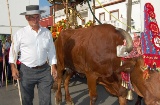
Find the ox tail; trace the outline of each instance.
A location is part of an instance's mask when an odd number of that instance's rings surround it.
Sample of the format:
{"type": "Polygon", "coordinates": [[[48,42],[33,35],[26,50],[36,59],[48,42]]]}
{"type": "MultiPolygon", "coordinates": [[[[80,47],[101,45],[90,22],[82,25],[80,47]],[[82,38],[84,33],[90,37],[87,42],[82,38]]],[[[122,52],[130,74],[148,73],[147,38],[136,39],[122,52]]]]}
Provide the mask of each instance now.
{"type": "Polygon", "coordinates": [[[129,52],[128,53],[132,51],[133,47],[133,42],[131,37],[129,33],[128,33],[124,30],[120,28],[116,29],[121,33],[126,41],[126,47],[125,52],[129,52]]]}

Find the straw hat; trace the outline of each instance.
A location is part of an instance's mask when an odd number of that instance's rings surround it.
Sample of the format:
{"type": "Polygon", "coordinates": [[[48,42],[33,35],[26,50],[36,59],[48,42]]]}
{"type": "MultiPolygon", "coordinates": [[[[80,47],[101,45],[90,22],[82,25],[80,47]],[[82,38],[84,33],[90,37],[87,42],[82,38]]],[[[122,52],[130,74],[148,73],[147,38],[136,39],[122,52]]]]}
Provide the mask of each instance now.
{"type": "Polygon", "coordinates": [[[39,10],[39,6],[37,5],[28,5],[30,6],[26,6],[26,12],[20,13],[20,15],[27,15],[40,14],[45,12],[45,10],[39,10]]]}

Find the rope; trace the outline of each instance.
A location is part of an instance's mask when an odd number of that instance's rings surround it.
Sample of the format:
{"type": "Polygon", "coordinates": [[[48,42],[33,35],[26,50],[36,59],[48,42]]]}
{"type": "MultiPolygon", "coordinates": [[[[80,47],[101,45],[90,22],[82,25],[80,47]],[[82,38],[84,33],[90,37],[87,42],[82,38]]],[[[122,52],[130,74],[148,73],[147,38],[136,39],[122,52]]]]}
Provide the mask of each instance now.
{"type": "Polygon", "coordinates": [[[89,0],[87,0],[87,3],[92,14],[99,24],[102,24],[96,17],[91,8],[90,3],[89,5],[89,0]]]}
{"type": "Polygon", "coordinates": [[[113,17],[118,21],[123,24],[132,29],[137,30],[135,31],[142,32],[138,30],[130,26],[129,26],[123,22],[121,21],[113,15],[105,8],[104,7],[99,1],[100,0],[96,0],[101,7],[113,17]]]}

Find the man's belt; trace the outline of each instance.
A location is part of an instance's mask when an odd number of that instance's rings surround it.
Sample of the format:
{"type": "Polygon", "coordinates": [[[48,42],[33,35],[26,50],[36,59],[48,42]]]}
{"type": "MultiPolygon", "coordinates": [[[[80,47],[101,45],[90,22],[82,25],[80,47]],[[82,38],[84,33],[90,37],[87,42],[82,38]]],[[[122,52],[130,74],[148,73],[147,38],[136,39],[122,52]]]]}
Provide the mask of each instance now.
{"type": "Polygon", "coordinates": [[[40,66],[32,67],[30,68],[35,69],[41,69],[43,68],[47,65],[47,61],[46,63],[40,66]]]}

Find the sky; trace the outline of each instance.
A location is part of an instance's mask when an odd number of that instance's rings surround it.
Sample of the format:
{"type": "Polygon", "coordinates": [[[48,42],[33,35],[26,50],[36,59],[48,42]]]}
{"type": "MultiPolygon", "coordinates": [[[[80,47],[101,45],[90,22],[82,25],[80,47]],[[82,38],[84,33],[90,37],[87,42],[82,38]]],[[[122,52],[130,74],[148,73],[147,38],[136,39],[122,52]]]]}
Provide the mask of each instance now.
{"type": "Polygon", "coordinates": [[[41,10],[45,10],[46,12],[41,15],[44,16],[51,14],[50,13],[50,6],[53,5],[49,3],[48,0],[39,0],[39,5],[41,10]]]}

